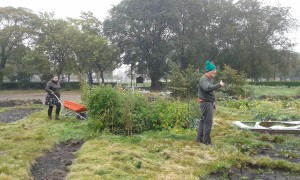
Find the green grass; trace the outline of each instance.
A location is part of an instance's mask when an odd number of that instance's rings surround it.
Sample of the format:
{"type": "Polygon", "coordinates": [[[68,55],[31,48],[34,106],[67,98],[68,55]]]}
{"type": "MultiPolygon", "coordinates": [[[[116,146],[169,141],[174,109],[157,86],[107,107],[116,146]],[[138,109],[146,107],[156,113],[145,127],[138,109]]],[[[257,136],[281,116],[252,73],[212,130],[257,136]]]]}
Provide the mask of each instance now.
{"type": "MultiPolygon", "coordinates": [[[[215,169],[215,166],[223,166],[218,163],[230,159],[238,153],[236,149],[230,146],[224,147],[208,147],[204,145],[195,144],[194,140],[196,133],[191,130],[178,130],[175,129],[171,131],[153,132],[144,133],[141,135],[137,135],[133,137],[125,137],[110,135],[102,135],[95,139],[85,143],[82,148],[77,154],[77,158],[72,167],[68,179],[93,179],[114,179],[118,178],[127,179],[163,179],[167,178],[172,179],[197,179],[198,176],[202,176],[215,169]],[[205,170],[201,169],[206,166],[205,170]],[[224,154],[224,149],[227,149],[224,154]]],[[[231,163],[226,161],[227,164],[231,165],[231,163]]]]}
{"type": "MultiPolygon", "coordinates": [[[[89,125],[88,121],[79,121],[74,118],[64,118],[60,121],[47,121],[46,109],[13,123],[0,123],[0,179],[31,179],[30,168],[36,158],[43,155],[56,144],[72,139],[85,141],[84,145],[76,154],[76,158],[70,169],[67,179],[198,179],[202,179],[214,172],[226,171],[232,167],[247,164],[261,168],[265,167],[300,173],[300,164],[281,160],[274,160],[266,157],[260,158],[254,158],[249,155],[259,148],[275,148],[273,144],[276,143],[282,146],[296,148],[300,146],[299,138],[287,135],[268,135],[239,130],[231,125],[234,120],[257,121],[257,113],[269,112],[274,116],[284,116],[288,118],[299,115],[300,107],[299,102],[294,101],[290,109],[284,107],[281,101],[258,101],[258,106],[249,110],[245,108],[238,109],[228,107],[221,103],[217,107],[214,120],[214,124],[211,136],[215,146],[206,146],[195,143],[196,129],[176,129],[161,131],[151,131],[129,137],[113,135],[106,131],[96,134],[88,129],[89,125]]],[[[45,106],[34,106],[43,108],[45,106]]]]}
{"type": "Polygon", "coordinates": [[[0,123],[0,179],[30,179],[30,167],[33,162],[34,164],[34,159],[41,156],[55,144],[64,141],[68,139],[84,139],[84,135],[88,133],[84,132],[84,127],[83,123],[73,119],[65,119],[62,121],[48,121],[46,117],[46,112],[44,109],[43,111],[36,113],[21,120],[13,123],[0,123]]]}
{"type": "Polygon", "coordinates": [[[273,96],[281,95],[284,96],[292,96],[299,95],[300,93],[300,87],[291,87],[289,88],[285,86],[251,86],[249,87],[254,87],[254,96],[260,96],[264,95],[273,96]]]}

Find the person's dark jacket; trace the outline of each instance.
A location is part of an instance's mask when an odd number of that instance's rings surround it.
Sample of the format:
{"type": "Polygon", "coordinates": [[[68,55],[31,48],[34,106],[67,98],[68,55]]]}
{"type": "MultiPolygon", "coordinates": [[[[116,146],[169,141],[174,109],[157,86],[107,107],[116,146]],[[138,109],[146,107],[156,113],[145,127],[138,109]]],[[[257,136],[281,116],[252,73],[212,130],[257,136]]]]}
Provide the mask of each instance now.
{"type": "Polygon", "coordinates": [[[54,93],[56,96],[60,98],[60,83],[58,82],[53,81],[49,81],[47,84],[45,89],[47,93],[48,92],[50,94],[54,93]]]}
{"type": "Polygon", "coordinates": [[[221,84],[217,84],[213,85],[211,79],[210,79],[205,75],[203,75],[200,80],[199,87],[198,95],[201,100],[207,102],[215,102],[215,90],[221,87],[221,84]]]}

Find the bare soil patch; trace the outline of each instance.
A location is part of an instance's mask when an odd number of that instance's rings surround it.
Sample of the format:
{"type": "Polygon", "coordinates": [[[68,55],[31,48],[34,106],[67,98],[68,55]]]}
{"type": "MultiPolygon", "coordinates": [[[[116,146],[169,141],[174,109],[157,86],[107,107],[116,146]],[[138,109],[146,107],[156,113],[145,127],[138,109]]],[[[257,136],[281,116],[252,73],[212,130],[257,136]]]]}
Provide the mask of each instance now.
{"type": "Polygon", "coordinates": [[[34,108],[35,109],[31,108],[23,108],[25,109],[15,108],[17,109],[12,109],[12,110],[0,113],[0,122],[5,123],[9,123],[14,122],[34,113],[39,111],[42,109],[34,108]]]}
{"type": "Polygon", "coordinates": [[[275,145],[276,149],[266,148],[259,149],[257,152],[257,155],[262,156],[267,156],[273,159],[278,160],[286,160],[293,163],[297,163],[300,162],[300,148],[283,147],[281,146],[275,145]]]}
{"type": "MultiPolygon", "coordinates": [[[[229,169],[224,169],[218,172],[213,173],[206,179],[212,179],[217,180],[221,179],[232,180],[251,179],[274,180],[300,180],[300,176],[299,172],[295,174],[291,173],[291,172],[279,169],[274,169],[258,167],[257,167],[250,164],[239,167],[233,167],[229,169]]],[[[281,144],[276,143],[272,143],[274,148],[265,147],[259,148],[247,148],[247,146],[240,146],[239,148],[242,153],[250,155],[252,157],[260,158],[261,157],[268,157],[275,160],[284,160],[288,161],[292,163],[300,163],[300,147],[292,146],[285,146],[281,144]]],[[[268,142],[276,141],[275,137],[268,142]]]]}
{"type": "MultiPolygon", "coordinates": [[[[46,92],[42,91],[1,91],[0,94],[0,101],[15,100],[27,100],[38,99],[42,101],[44,103],[46,95],[46,92]]],[[[62,91],[61,94],[61,99],[63,100],[67,100],[75,102],[81,102],[81,96],[80,91],[62,91]]]]}
{"type": "Polygon", "coordinates": [[[252,167],[246,167],[238,168],[234,167],[227,171],[219,172],[213,174],[208,178],[206,179],[215,180],[225,179],[232,180],[253,179],[272,180],[298,180],[300,179],[299,175],[295,174],[291,174],[290,172],[285,172],[277,170],[267,169],[263,169],[252,167]]]}
{"type": "Polygon", "coordinates": [[[75,157],[74,154],[77,150],[78,151],[83,144],[83,142],[79,141],[69,141],[57,145],[49,152],[44,156],[37,159],[36,160],[35,164],[32,166],[31,171],[32,175],[35,180],[63,180],[66,176],[69,170],[68,168],[72,163],[75,157]]]}
{"type": "Polygon", "coordinates": [[[43,104],[43,102],[39,99],[32,99],[28,100],[8,100],[0,101],[0,107],[7,107],[22,106],[27,105],[25,106],[36,104],[43,104]]]}

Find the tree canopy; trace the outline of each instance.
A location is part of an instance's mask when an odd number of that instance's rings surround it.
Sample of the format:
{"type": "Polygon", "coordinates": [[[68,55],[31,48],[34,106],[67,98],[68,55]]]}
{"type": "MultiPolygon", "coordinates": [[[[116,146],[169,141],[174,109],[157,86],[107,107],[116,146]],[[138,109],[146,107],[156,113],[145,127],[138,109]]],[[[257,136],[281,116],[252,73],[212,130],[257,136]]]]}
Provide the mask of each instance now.
{"type": "Polygon", "coordinates": [[[175,62],[183,69],[191,65],[198,67],[204,67],[204,59],[210,59],[214,61],[222,68],[227,64],[238,70],[246,72],[250,78],[257,80],[263,77],[270,77],[273,71],[274,65],[286,64],[285,59],[276,60],[277,54],[287,54],[291,53],[292,42],[285,34],[296,27],[295,19],[291,17],[289,8],[281,7],[265,6],[262,2],[255,0],[241,0],[236,2],[224,0],[213,1],[211,0],[155,0],[146,2],[141,0],[124,0],[119,4],[111,9],[109,18],[104,23],[104,34],[120,47],[124,63],[136,66],[137,72],[141,74],[148,74],[152,81],[151,86],[156,86],[159,79],[164,76],[168,68],[166,65],[169,60],[175,62]]]}
{"type": "Polygon", "coordinates": [[[170,62],[174,62],[181,71],[193,66],[203,72],[205,59],[210,59],[222,70],[226,64],[235,69],[246,73],[252,80],[267,79],[279,77],[283,80],[296,78],[299,73],[299,54],[291,52],[295,42],[286,35],[298,26],[295,19],[291,16],[290,8],[265,5],[262,1],[254,0],[241,0],[237,1],[225,0],[154,0],[150,1],[138,0],[124,0],[111,9],[108,16],[103,23],[90,12],[83,12],[78,19],[69,18],[63,19],[55,19],[53,13],[46,12],[37,14],[26,8],[0,7],[0,83],[3,83],[3,76],[22,81],[21,77],[37,75],[41,77],[46,74],[54,73],[58,74],[99,73],[104,83],[104,73],[111,72],[122,64],[130,65],[130,73],[150,77],[152,87],[158,87],[160,78],[165,78],[172,67],[170,62]]]}

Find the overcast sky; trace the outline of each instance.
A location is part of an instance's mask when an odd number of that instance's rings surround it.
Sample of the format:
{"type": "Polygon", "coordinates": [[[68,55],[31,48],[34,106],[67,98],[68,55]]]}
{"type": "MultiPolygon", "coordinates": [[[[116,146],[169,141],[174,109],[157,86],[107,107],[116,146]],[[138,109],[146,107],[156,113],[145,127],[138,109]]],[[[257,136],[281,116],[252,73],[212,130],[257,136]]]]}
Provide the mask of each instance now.
{"type": "MultiPolygon", "coordinates": [[[[20,7],[25,7],[32,10],[36,12],[42,11],[50,12],[54,12],[56,18],[74,17],[75,18],[79,17],[81,12],[91,11],[95,16],[103,21],[108,14],[108,10],[114,5],[118,4],[122,0],[0,0],[0,6],[3,7],[7,6],[20,7]]],[[[278,5],[286,7],[291,7],[291,12],[294,18],[298,18],[298,24],[300,24],[300,0],[265,0],[264,2],[275,6],[278,5]]],[[[291,33],[290,37],[295,40],[298,44],[293,50],[300,52],[300,27],[298,31],[291,33]]]]}

